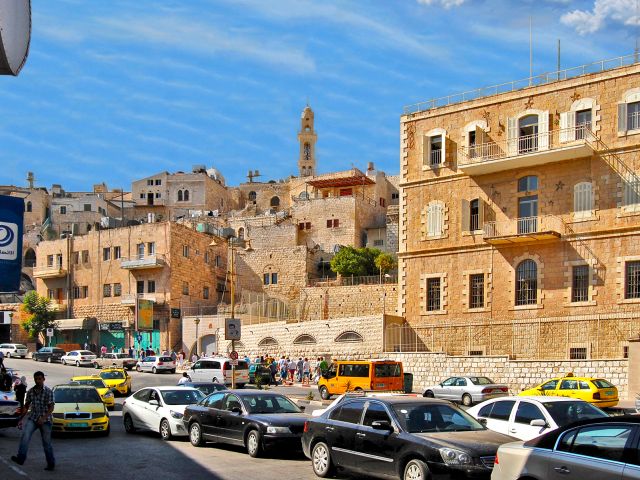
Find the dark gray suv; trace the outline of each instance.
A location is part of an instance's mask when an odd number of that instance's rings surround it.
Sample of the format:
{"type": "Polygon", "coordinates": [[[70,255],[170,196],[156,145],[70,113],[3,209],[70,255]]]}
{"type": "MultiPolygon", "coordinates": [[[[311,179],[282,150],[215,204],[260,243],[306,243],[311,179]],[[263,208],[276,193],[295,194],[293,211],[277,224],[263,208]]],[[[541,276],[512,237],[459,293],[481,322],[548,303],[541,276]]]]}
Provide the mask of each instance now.
{"type": "Polygon", "coordinates": [[[32,357],[34,361],[45,361],[49,363],[56,362],[60,363],[60,358],[65,355],[65,351],[63,349],[55,347],[41,347],[38,351],[33,353],[32,357]]]}

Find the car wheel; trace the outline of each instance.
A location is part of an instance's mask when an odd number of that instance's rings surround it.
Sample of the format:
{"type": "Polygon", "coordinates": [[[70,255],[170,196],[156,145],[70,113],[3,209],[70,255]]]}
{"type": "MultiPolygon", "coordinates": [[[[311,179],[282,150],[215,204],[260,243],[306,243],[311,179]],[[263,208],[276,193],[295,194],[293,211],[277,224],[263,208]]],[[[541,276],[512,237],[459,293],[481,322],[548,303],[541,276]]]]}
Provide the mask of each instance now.
{"type": "Polygon", "coordinates": [[[312,448],[312,464],[313,470],[316,476],[324,478],[332,475],[334,471],[334,467],[330,455],[329,448],[325,442],[319,442],[312,448]]]}
{"type": "Polygon", "coordinates": [[[129,414],[125,414],[123,421],[124,425],[125,432],[130,434],[135,432],[136,430],[131,417],[129,414]]]}
{"type": "Polygon", "coordinates": [[[362,392],[362,388],[358,387],[357,387],[353,390],[356,392],[362,392]]]}
{"type": "Polygon", "coordinates": [[[176,369],[171,369],[170,373],[171,372],[173,374],[177,373],[176,372],[176,369]]]}
{"type": "Polygon", "coordinates": [[[423,397],[430,398],[435,398],[434,392],[430,390],[428,390],[424,392],[423,397]]]}
{"type": "Polygon", "coordinates": [[[136,370],[137,372],[141,372],[141,368],[138,364],[138,366],[136,366],[136,370]]]}
{"type": "Polygon", "coordinates": [[[156,367],[152,367],[152,373],[155,374],[157,373],[156,367]]]}
{"type": "Polygon", "coordinates": [[[467,407],[472,405],[472,399],[471,395],[465,393],[462,397],[462,404],[467,407]]]}
{"type": "Polygon", "coordinates": [[[105,436],[103,437],[109,436],[110,432],[110,423],[109,423],[106,430],[100,433],[100,436],[105,436]]]}
{"type": "Polygon", "coordinates": [[[195,422],[190,426],[189,433],[189,437],[190,443],[194,446],[199,447],[205,444],[204,443],[202,436],[200,423],[195,422]]]}
{"type": "Polygon", "coordinates": [[[430,478],[430,473],[426,463],[423,461],[418,459],[414,459],[409,461],[405,467],[404,471],[403,480],[426,480],[430,478]]]}
{"type": "Polygon", "coordinates": [[[52,363],[52,358],[50,357],[47,358],[47,363],[52,363]]]}
{"type": "Polygon", "coordinates": [[[98,363],[96,362],[94,362],[93,366],[95,369],[99,369],[100,367],[98,363]]]}
{"type": "Polygon", "coordinates": [[[171,429],[168,420],[164,419],[160,422],[160,426],[159,430],[162,440],[168,441],[172,438],[171,429]]]}
{"type": "Polygon", "coordinates": [[[245,384],[241,383],[240,384],[236,384],[236,388],[239,389],[243,389],[245,386],[245,384]]]}
{"type": "Polygon", "coordinates": [[[80,365],[79,361],[76,361],[75,363],[76,367],[80,367],[80,365]]]}
{"type": "Polygon", "coordinates": [[[262,448],[260,435],[257,430],[251,430],[248,434],[246,440],[246,446],[248,454],[253,458],[257,458],[261,456],[262,452],[262,448]]]}
{"type": "Polygon", "coordinates": [[[319,391],[320,395],[323,400],[329,400],[331,397],[326,386],[322,386],[319,391]]]}
{"type": "Polygon", "coordinates": [[[9,352],[6,353],[6,358],[11,358],[11,353],[9,352]]]}
{"type": "Polygon", "coordinates": [[[64,365],[66,365],[66,361],[63,359],[61,359],[61,363],[64,365]]]}

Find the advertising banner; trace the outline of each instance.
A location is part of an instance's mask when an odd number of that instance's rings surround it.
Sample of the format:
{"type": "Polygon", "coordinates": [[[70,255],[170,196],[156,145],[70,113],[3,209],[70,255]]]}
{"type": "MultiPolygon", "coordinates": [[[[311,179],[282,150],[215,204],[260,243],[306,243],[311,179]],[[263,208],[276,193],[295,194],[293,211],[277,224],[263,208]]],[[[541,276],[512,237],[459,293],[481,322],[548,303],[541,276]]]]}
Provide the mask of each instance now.
{"type": "Polygon", "coordinates": [[[142,299],[138,299],[137,310],[137,330],[153,330],[153,306],[154,302],[149,300],[142,299]]]}
{"type": "Polygon", "coordinates": [[[19,290],[22,264],[22,243],[24,208],[24,200],[21,198],[0,195],[0,292],[15,292],[19,290]]]}

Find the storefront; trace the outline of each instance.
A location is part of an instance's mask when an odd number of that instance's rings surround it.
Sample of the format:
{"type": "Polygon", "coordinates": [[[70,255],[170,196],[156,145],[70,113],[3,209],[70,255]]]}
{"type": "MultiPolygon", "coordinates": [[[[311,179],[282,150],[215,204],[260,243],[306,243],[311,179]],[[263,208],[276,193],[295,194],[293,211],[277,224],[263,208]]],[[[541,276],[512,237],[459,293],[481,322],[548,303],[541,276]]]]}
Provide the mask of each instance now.
{"type": "Polygon", "coordinates": [[[99,346],[105,345],[109,352],[114,351],[118,352],[122,350],[123,351],[128,348],[128,342],[126,340],[125,330],[128,326],[128,321],[124,320],[125,321],[113,322],[103,322],[99,323],[99,346]]]}
{"type": "Polygon", "coordinates": [[[67,319],[57,320],[56,323],[58,334],[51,338],[51,346],[62,345],[76,345],[80,348],[84,348],[85,343],[90,346],[93,344],[95,345],[97,340],[96,322],[96,318],[83,318],[79,319],[67,319]]]}

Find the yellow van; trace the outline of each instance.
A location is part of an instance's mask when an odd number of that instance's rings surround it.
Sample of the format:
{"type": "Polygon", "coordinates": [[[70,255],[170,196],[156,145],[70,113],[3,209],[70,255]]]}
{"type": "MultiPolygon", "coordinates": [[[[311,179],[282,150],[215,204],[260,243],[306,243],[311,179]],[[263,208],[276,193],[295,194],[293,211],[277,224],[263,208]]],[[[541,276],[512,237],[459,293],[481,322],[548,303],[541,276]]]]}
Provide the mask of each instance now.
{"type": "Polygon", "coordinates": [[[321,397],[326,400],[333,395],[339,395],[349,391],[404,391],[404,377],[402,363],[390,360],[351,361],[339,360],[332,363],[327,371],[323,373],[318,383],[318,387],[321,397]]]}

